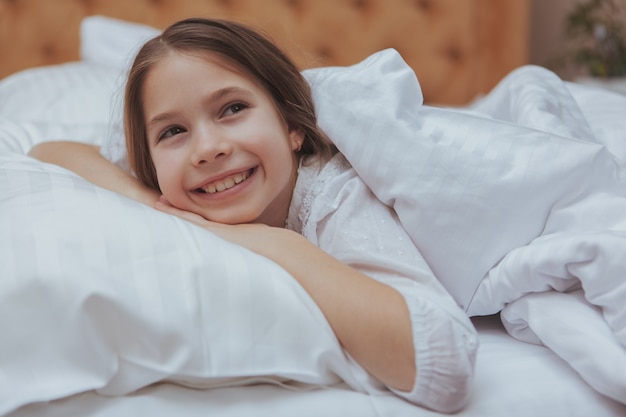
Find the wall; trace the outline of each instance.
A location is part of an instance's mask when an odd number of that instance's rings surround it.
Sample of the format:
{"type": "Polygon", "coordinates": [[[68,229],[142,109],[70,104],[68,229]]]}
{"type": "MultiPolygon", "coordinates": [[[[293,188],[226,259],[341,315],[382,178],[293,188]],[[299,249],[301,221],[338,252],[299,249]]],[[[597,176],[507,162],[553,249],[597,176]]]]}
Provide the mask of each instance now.
{"type": "MultiPolygon", "coordinates": [[[[300,68],[330,65],[347,65],[356,63],[376,51],[391,47],[397,49],[419,77],[425,101],[438,104],[463,104],[488,91],[503,77],[515,68],[527,62],[529,0],[214,0],[0,0],[0,78],[25,68],[59,63],[78,59],[80,22],[87,15],[103,15],[163,28],[181,18],[192,16],[208,16],[242,21],[260,28],[290,55],[300,68]]],[[[111,34],[112,45],[117,38],[111,34]]]]}
{"type": "MultiPolygon", "coordinates": [[[[545,66],[554,70],[563,78],[570,79],[580,74],[580,70],[573,70],[572,68],[560,69],[553,68],[553,61],[565,49],[566,41],[563,31],[563,23],[565,16],[580,0],[531,0],[529,24],[529,62],[533,64],[545,66]]],[[[626,0],[616,0],[620,6],[624,15],[623,17],[626,25],[626,0]]]]}
{"type": "MultiPolygon", "coordinates": [[[[531,64],[546,66],[554,69],[551,61],[557,57],[563,50],[566,43],[563,31],[563,20],[570,9],[580,0],[532,0],[531,5],[530,26],[530,35],[529,60],[531,64]]],[[[573,71],[560,69],[556,71],[562,76],[567,78],[573,76],[573,71]]]]}

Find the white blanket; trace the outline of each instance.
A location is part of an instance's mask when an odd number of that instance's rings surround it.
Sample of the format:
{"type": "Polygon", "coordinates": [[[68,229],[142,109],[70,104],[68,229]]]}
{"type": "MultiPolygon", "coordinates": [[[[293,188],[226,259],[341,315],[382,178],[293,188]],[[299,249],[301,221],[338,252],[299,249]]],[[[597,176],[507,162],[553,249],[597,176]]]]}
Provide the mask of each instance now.
{"type": "Polygon", "coordinates": [[[568,362],[598,391],[619,401],[626,402],[626,188],[624,184],[625,136],[626,97],[571,88],[548,70],[529,66],[514,71],[492,92],[469,109],[445,109],[422,106],[419,85],[412,72],[394,51],[385,51],[352,68],[315,70],[307,74],[313,86],[321,124],[380,199],[393,206],[423,255],[442,282],[470,315],[489,315],[504,310],[503,317],[511,334],[527,341],[544,343],[568,362]],[[596,336],[595,343],[576,344],[563,331],[575,329],[579,338],[596,336]],[[556,301],[582,286],[583,292],[571,297],[576,303],[556,301]],[[577,92],[580,101],[595,99],[584,112],[571,91],[577,92]],[[534,313],[536,298],[541,299],[542,314],[534,313]],[[585,311],[589,320],[578,320],[580,308],[585,311]]]}

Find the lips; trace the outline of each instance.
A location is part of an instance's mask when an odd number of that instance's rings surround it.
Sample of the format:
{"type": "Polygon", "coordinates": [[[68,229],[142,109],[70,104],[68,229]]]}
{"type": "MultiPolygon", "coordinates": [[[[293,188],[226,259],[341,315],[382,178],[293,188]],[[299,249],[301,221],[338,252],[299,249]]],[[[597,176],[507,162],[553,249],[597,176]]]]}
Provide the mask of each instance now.
{"type": "Polygon", "coordinates": [[[241,183],[245,181],[253,174],[256,169],[256,167],[243,172],[238,173],[222,178],[219,180],[208,183],[203,186],[196,189],[196,192],[209,194],[213,194],[225,191],[232,188],[236,185],[241,183]]]}

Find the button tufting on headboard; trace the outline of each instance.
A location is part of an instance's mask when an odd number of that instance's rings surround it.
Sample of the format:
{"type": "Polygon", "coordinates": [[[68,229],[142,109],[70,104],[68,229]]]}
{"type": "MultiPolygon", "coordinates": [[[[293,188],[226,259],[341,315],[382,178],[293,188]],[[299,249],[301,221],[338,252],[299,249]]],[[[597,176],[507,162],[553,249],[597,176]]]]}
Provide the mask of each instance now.
{"type": "Polygon", "coordinates": [[[450,61],[455,63],[461,60],[463,54],[459,48],[455,46],[450,46],[445,49],[445,54],[446,56],[450,61]]]}
{"type": "Polygon", "coordinates": [[[415,3],[418,8],[426,12],[430,10],[432,6],[432,1],[430,0],[415,0],[415,3]]]}
{"type": "Polygon", "coordinates": [[[462,104],[487,91],[509,71],[526,62],[526,25],[528,1],[472,0],[284,0],[0,0],[0,78],[27,67],[53,64],[78,59],[80,21],[85,16],[99,14],[162,28],[182,18],[196,16],[231,19],[250,24],[262,30],[283,48],[301,68],[325,65],[347,65],[355,63],[381,49],[395,47],[416,72],[428,102],[446,104],[462,104]]]}
{"type": "Polygon", "coordinates": [[[41,54],[44,58],[44,60],[55,60],[55,56],[59,54],[58,53],[54,44],[49,44],[49,43],[41,46],[41,54]]]}
{"type": "Polygon", "coordinates": [[[364,9],[369,6],[369,4],[368,0],[353,0],[353,2],[352,3],[355,8],[360,9],[364,9]]]}

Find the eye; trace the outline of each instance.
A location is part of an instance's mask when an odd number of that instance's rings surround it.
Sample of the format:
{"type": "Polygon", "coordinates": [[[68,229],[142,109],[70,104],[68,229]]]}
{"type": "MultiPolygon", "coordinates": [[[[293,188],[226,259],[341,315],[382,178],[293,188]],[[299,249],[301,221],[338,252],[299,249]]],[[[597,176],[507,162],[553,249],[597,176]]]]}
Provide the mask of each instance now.
{"type": "Polygon", "coordinates": [[[183,128],[179,126],[173,126],[164,130],[158,137],[158,141],[172,137],[185,132],[186,130],[183,128]]]}
{"type": "Polygon", "coordinates": [[[234,115],[244,110],[249,107],[248,105],[242,102],[237,102],[227,105],[222,113],[222,117],[226,117],[234,115]]]}

